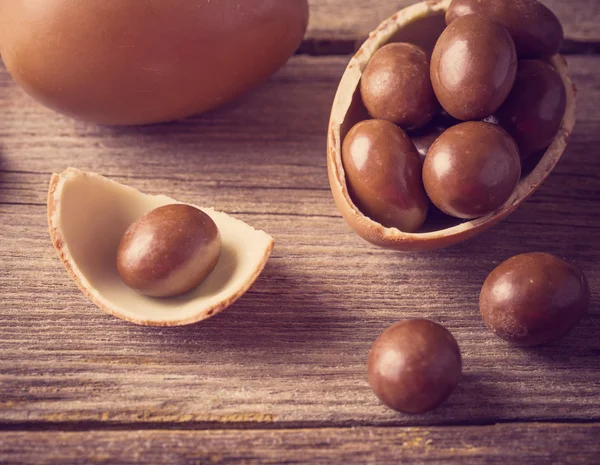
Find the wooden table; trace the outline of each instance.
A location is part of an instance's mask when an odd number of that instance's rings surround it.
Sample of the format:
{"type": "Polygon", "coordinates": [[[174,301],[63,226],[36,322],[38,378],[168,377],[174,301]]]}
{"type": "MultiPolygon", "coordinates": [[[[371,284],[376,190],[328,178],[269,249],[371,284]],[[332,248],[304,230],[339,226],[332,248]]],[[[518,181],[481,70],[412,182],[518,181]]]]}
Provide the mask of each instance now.
{"type": "Polygon", "coordinates": [[[395,253],[369,245],[352,233],[333,205],[326,174],[325,137],[329,110],[338,81],[356,44],[376,24],[408,1],[312,0],[311,28],[299,54],[264,86],[232,105],[182,122],[139,128],[106,128],[61,117],[33,102],[0,69],[0,464],[144,463],[207,464],[259,463],[600,464],[600,120],[600,4],[595,0],[547,0],[563,21],[566,33],[565,52],[579,92],[576,128],[562,162],[541,189],[506,221],[472,241],[444,250],[414,254],[395,253]],[[103,314],[82,295],[64,271],[49,240],[46,223],[46,192],[50,174],[70,166],[97,172],[150,193],[161,193],[192,203],[216,207],[271,233],[277,242],[273,257],[255,286],[233,307],[202,324],[175,328],[138,327],[103,314]],[[478,292],[487,273],[506,257],[533,250],[552,252],[579,264],[587,273],[593,292],[591,312],[571,334],[553,345],[532,349],[515,349],[487,332],[478,313],[478,292]],[[405,416],[382,407],[366,382],[365,363],[371,343],[388,325],[406,317],[427,317],[445,325],[455,334],[464,355],[464,380],[445,405],[427,415],[405,416]]]}

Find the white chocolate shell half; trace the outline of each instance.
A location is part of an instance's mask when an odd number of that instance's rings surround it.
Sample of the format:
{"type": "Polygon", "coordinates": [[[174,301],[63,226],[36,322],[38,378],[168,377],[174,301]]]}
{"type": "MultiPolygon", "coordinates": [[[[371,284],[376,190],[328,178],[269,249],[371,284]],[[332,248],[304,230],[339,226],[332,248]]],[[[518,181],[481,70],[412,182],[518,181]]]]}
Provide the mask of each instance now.
{"type": "Polygon", "coordinates": [[[207,208],[198,207],[212,218],[220,231],[222,242],[222,252],[216,268],[198,288],[184,295],[171,298],[153,298],[142,295],[126,286],[121,279],[116,266],[117,248],[126,229],[139,218],[157,207],[180,202],[163,195],[151,196],[93,173],[88,173],[70,168],[61,174],[53,174],[50,183],[48,201],[48,217],[51,239],[68,273],[86,296],[105,312],[136,324],[158,326],[171,326],[191,324],[210,317],[228,307],[248,290],[263,270],[273,248],[273,240],[269,235],[223,213],[207,208]]]}
{"type": "Polygon", "coordinates": [[[544,182],[562,156],[575,123],[575,88],[567,74],[567,64],[562,56],[556,55],[549,60],[563,80],[566,91],[566,108],[562,123],[551,144],[533,167],[524,167],[523,175],[517,187],[505,204],[495,211],[482,217],[468,221],[435,222],[428,219],[422,229],[415,233],[407,233],[394,228],[387,228],[362,214],[352,200],[348,192],[341,154],[342,143],[347,133],[356,123],[370,118],[360,98],[359,84],[363,70],[374,53],[385,44],[392,42],[409,42],[420,46],[430,53],[445,27],[445,14],[451,0],[428,0],[405,8],[382,23],[369,37],[350,61],[342,77],[333,103],[328,130],[327,150],[329,182],[336,206],[350,227],[362,238],[376,245],[387,248],[406,251],[437,249],[452,245],[473,237],[507,217],[511,213],[544,182]]]}

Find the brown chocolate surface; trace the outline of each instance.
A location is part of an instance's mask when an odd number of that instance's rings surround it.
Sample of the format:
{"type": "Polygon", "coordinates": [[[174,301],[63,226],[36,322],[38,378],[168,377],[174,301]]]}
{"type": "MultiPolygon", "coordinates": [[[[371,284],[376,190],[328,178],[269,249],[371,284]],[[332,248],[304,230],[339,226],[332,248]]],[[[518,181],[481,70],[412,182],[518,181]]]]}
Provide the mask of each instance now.
{"type": "Polygon", "coordinates": [[[410,129],[422,127],[430,121],[438,108],[438,104],[432,88],[429,69],[430,65],[429,58],[424,50],[415,45],[406,43],[392,43],[384,46],[375,53],[364,70],[360,85],[361,94],[364,104],[372,117],[393,122],[406,129],[410,129]]]}
{"type": "Polygon", "coordinates": [[[370,352],[368,362],[368,377],[371,387],[379,399],[390,408],[407,413],[423,413],[436,407],[446,400],[460,382],[462,365],[459,346],[452,334],[441,325],[425,319],[402,320],[387,329],[377,338],[370,352]]]}
{"type": "Polygon", "coordinates": [[[513,85],[517,68],[517,60],[514,43],[506,29],[498,22],[476,15],[468,15],[454,20],[442,33],[435,46],[431,60],[431,80],[438,101],[450,115],[461,120],[473,120],[482,119],[494,113],[507,97],[513,85]]]}
{"type": "Polygon", "coordinates": [[[394,124],[384,120],[367,120],[359,123],[352,128],[344,140],[342,155],[349,190],[353,200],[363,214],[387,227],[395,227],[402,231],[411,232],[418,230],[425,221],[429,204],[421,179],[421,161],[414,145],[404,131],[394,124]]]}
{"type": "Polygon", "coordinates": [[[453,0],[446,14],[446,23],[450,24],[459,17],[470,14],[476,14],[493,19],[501,23],[510,33],[515,43],[519,58],[540,58],[550,56],[558,52],[563,40],[563,30],[560,22],[553,12],[544,5],[535,0],[453,0]]]}
{"type": "Polygon", "coordinates": [[[492,124],[483,122],[467,122],[452,127],[445,131],[430,148],[423,167],[423,182],[428,196],[435,205],[445,213],[460,218],[475,218],[491,212],[501,206],[509,197],[519,181],[521,170],[518,149],[513,139],[501,128],[492,124]]]}
{"type": "Polygon", "coordinates": [[[517,76],[512,90],[504,104],[498,110],[497,115],[500,125],[515,138],[520,150],[521,157],[526,158],[547,147],[551,142],[557,132],[565,112],[566,104],[566,91],[560,75],[548,64],[542,61],[534,60],[523,60],[519,62],[517,76]]]}
{"type": "Polygon", "coordinates": [[[587,312],[590,300],[590,292],[587,280],[582,271],[573,265],[555,256],[545,253],[526,253],[510,258],[502,263],[489,274],[482,288],[480,298],[480,308],[485,324],[500,337],[517,345],[529,346],[551,342],[565,335],[587,312]]]}
{"type": "Polygon", "coordinates": [[[194,289],[207,277],[217,264],[221,249],[221,241],[220,234],[213,220],[201,210],[188,205],[173,204],[157,208],[141,218],[129,227],[122,238],[117,254],[117,268],[122,279],[130,287],[146,295],[157,297],[167,297],[179,295],[194,289]]]}
{"type": "Polygon", "coordinates": [[[421,162],[416,148],[404,131],[391,122],[380,120],[368,120],[356,124],[348,133],[342,146],[342,158],[349,191],[355,204],[363,214],[387,227],[396,227],[402,231],[411,232],[418,230],[425,220],[429,203],[421,179],[421,162]]]}
{"type": "Polygon", "coordinates": [[[7,69],[27,93],[48,107],[79,119],[107,125],[135,125],[175,120],[220,106],[243,94],[266,79],[282,66],[298,47],[306,30],[309,13],[308,0],[265,1],[261,0],[231,0],[207,1],[174,0],[153,2],[129,0],[121,1],[67,0],[39,1],[11,0],[0,2],[0,53],[7,69]]]}

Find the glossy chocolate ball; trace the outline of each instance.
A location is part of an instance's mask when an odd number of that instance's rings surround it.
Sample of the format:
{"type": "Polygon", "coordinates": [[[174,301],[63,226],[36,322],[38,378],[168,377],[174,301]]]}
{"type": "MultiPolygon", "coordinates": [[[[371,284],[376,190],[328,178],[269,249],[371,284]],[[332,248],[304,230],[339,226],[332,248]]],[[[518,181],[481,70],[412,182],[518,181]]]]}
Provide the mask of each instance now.
{"type": "Polygon", "coordinates": [[[423,180],[426,192],[433,203],[446,214],[459,218],[475,218],[492,212],[504,204],[513,192],[520,178],[521,168],[518,149],[513,139],[501,128],[492,124],[483,122],[465,122],[448,129],[436,140],[430,149],[423,165],[423,180]]]}
{"type": "Polygon", "coordinates": [[[443,32],[436,43],[431,60],[431,79],[434,90],[439,102],[450,115],[461,120],[477,120],[482,119],[494,113],[507,97],[514,83],[517,67],[517,60],[514,43],[510,35],[502,25],[495,21],[476,15],[467,15],[459,18],[452,22],[443,32]]]}
{"type": "Polygon", "coordinates": [[[582,271],[573,265],[555,256],[545,253],[526,253],[511,258],[505,261],[492,271],[485,281],[480,296],[480,308],[485,324],[498,336],[516,345],[525,346],[539,345],[553,341],[565,335],[587,312],[590,300],[590,293],[587,280],[582,271]]]}
{"type": "Polygon", "coordinates": [[[212,271],[218,262],[221,250],[221,237],[216,225],[209,215],[189,205],[173,204],[157,208],[142,217],[129,227],[122,238],[117,254],[117,269],[124,282],[130,287],[145,295],[156,297],[170,297],[185,293],[197,287],[212,271]]]}
{"type": "Polygon", "coordinates": [[[522,158],[526,158],[547,147],[553,140],[561,124],[566,108],[566,92],[564,84],[558,72],[547,63],[536,60],[523,60],[519,62],[517,76],[512,90],[507,99],[497,112],[497,116],[501,126],[511,134],[518,144],[522,158]]]}
{"type": "Polygon", "coordinates": [[[456,340],[449,331],[439,324],[424,319],[403,320],[384,331],[373,344],[368,361],[368,377],[371,388],[380,400],[390,408],[407,413],[422,413],[437,407],[449,397],[460,381],[462,366],[460,350],[456,340]]]}
{"type": "Polygon", "coordinates": [[[342,159],[348,187],[352,199],[362,213],[386,227],[394,227],[405,232],[413,232],[419,229],[425,221],[429,202],[424,190],[421,178],[421,162],[416,148],[404,131],[391,122],[380,120],[367,120],[358,123],[350,130],[344,140],[342,148],[342,159]]]}
{"type": "Polygon", "coordinates": [[[563,40],[563,30],[559,20],[547,7],[535,0],[453,0],[446,13],[446,23],[449,25],[458,18],[470,14],[477,14],[500,22],[510,33],[515,43],[519,58],[541,58],[551,56],[558,52],[563,40]]]}
{"type": "Polygon", "coordinates": [[[390,43],[379,49],[372,57],[363,72],[360,84],[360,91],[365,106],[373,118],[387,120],[395,123],[406,129],[422,127],[430,121],[438,108],[438,104],[433,91],[430,79],[430,67],[429,58],[424,50],[415,45],[404,43],[390,43]]]}

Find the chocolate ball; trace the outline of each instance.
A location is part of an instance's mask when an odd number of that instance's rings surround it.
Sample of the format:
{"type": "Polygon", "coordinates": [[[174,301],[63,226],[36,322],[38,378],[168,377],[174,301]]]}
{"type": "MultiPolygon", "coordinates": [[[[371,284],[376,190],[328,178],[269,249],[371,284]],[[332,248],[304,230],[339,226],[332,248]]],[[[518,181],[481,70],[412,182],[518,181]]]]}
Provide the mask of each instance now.
{"type": "Polygon", "coordinates": [[[360,90],[363,102],[372,117],[393,122],[406,129],[422,127],[430,121],[439,107],[432,88],[429,71],[430,67],[429,58],[424,50],[415,45],[406,43],[391,43],[385,45],[375,52],[364,69],[360,84],[360,90]]]}
{"type": "Polygon", "coordinates": [[[441,325],[425,319],[403,320],[385,330],[376,340],[370,352],[368,362],[368,377],[370,385],[377,397],[387,406],[398,411],[415,414],[428,411],[438,406],[446,400],[457,386],[461,377],[462,364],[459,346],[450,332],[441,325]]]}
{"type": "Polygon", "coordinates": [[[221,250],[221,237],[216,225],[207,214],[192,206],[180,204],[172,204],[157,208],[140,218],[127,229],[120,243],[117,254],[117,269],[125,284],[143,294],[155,297],[170,297],[185,293],[197,287],[212,271],[218,262],[221,250]]]}
{"type": "Polygon", "coordinates": [[[441,34],[435,46],[431,60],[431,79],[435,94],[443,108],[452,116],[461,120],[480,120],[494,113],[506,99],[514,83],[517,67],[517,60],[514,43],[510,35],[500,23],[477,15],[467,15],[454,20],[441,34]]]}
{"type": "Polygon", "coordinates": [[[446,214],[459,218],[475,218],[492,212],[504,204],[516,187],[520,178],[521,168],[517,145],[507,132],[498,126],[483,122],[465,122],[449,128],[434,143],[427,154],[423,167],[423,182],[428,196],[435,205],[446,214]]]}
{"type": "Polygon", "coordinates": [[[547,147],[551,143],[561,124],[566,108],[566,92],[564,84],[558,72],[547,63],[536,60],[523,60],[519,62],[516,80],[512,90],[507,99],[497,112],[499,123],[517,141],[522,159],[529,157],[547,147]]]}
{"type": "Polygon", "coordinates": [[[587,312],[590,301],[590,292],[587,280],[582,271],[573,265],[555,256],[545,253],[526,253],[511,258],[505,261],[492,271],[485,281],[480,294],[480,308],[485,324],[498,336],[516,345],[523,346],[531,346],[551,342],[565,335],[587,312]]]}
{"type": "Polygon", "coordinates": [[[342,159],[349,192],[354,203],[363,214],[386,227],[394,227],[405,232],[413,232],[419,229],[425,221],[429,204],[421,179],[421,164],[418,152],[410,139],[402,129],[390,122],[381,120],[367,120],[358,123],[347,133],[342,146],[342,159]]]}
{"type": "Polygon", "coordinates": [[[535,0],[452,0],[446,14],[446,22],[448,26],[458,18],[466,15],[477,14],[500,22],[510,33],[515,43],[518,56],[522,58],[543,58],[553,55],[558,52],[563,40],[563,30],[559,20],[547,7],[535,0]]]}

